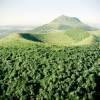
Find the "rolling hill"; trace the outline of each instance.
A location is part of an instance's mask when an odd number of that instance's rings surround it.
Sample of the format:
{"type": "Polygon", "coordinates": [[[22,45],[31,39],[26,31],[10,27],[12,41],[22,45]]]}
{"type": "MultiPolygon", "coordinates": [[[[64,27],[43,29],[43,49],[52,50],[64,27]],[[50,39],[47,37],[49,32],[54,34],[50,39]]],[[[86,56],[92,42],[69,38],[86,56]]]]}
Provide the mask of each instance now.
{"type": "Polygon", "coordinates": [[[30,46],[36,43],[37,44],[41,42],[39,39],[28,33],[23,33],[25,34],[19,33],[14,33],[10,34],[0,39],[0,46],[17,46],[19,47],[22,46],[20,47],[25,46],[30,46]]]}
{"type": "Polygon", "coordinates": [[[75,45],[87,45],[85,44],[89,45],[87,44],[92,44],[96,43],[96,37],[93,35],[89,33],[82,29],[76,28],[72,28],[74,29],[70,29],[65,32],[54,32],[46,34],[34,34],[33,36],[46,43],[58,45],[68,46],[75,45]]]}
{"type": "Polygon", "coordinates": [[[78,18],[74,17],[70,17],[62,15],[55,19],[53,21],[48,24],[43,25],[43,26],[38,27],[31,31],[33,32],[29,33],[13,33],[4,37],[0,39],[0,45],[6,45],[4,44],[9,45],[7,44],[12,45],[26,45],[36,43],[43,43],[51,45],[68,46],[85,45],[95,44],[95,43],[99,41],[100,43],[100,35],[99,33],[100,31],[95,30],[95,28],[89,26],[81,22],[78,18]]]}
{"type": "Polygon", "coordinates": [[[62,32],[72,28],[78,28],[83,29],[87,31],[95,30],[96,28],[91,27],[85,24],[78,19],[79,18],[74,17],[70,17],[62,15],[63,16],[60,16],[55,19],[49,23],[36,28],[33,30],[32,29],[32,33],[43,33],[41,34],[46,33],[48,33],[51,32],[49,33],[54,32],[62,32]]]}
{"type": "Polygon", "coordinates": [[[42,43],[50,45],[66,46],[70,46],[81,45],[88,45],[93,44],[97,42],[98,37],[82,29],[76,28],[72,28],[74,29],[69,29],[65,32],[53,32],[46,34],[39,34],[23,33],[13,33],[6,36],[0,39],[0,45],[19,45],[17,46],[21,45],[24,46],[22,45],[27,45],[37,43],[35,44],[42,43]]]}

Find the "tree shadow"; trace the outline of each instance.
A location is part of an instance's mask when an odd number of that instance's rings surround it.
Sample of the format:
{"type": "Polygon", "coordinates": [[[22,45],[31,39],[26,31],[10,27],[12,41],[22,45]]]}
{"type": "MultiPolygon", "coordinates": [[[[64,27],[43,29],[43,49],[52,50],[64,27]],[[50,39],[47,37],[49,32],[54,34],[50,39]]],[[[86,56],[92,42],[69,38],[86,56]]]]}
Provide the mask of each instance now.
{"type": "Polygon", "coordinates": [[[42,41],[36,37],[28,33],[20,33],[20,36],[25,39],[28,40],[38,42],[44,42],[42,41]]]}
{"type": "Polygon", "coordinates": [[[95,98],[95,100],[98,100],[98,97],[100,100],[100,76],[96,76],[95,80],[96,84],[95,92],[96,90],[96,92],[94,96],[95,98]]]}

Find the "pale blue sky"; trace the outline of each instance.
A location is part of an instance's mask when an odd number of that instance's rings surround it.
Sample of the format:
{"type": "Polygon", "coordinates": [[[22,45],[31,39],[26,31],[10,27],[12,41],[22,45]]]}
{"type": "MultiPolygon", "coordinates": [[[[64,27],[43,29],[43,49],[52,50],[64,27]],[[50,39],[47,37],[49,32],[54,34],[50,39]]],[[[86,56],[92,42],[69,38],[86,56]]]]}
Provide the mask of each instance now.
{"type": "Polygon", "coordinates": [[[43,24],[47,23],[58,16],[62,15],[63,14],[67,16],[69,16],[76,17],[80,19],[84,22],[90,24],[100,24],[100,0],[0,0],[0,25],[34,25],[43,24]]]}

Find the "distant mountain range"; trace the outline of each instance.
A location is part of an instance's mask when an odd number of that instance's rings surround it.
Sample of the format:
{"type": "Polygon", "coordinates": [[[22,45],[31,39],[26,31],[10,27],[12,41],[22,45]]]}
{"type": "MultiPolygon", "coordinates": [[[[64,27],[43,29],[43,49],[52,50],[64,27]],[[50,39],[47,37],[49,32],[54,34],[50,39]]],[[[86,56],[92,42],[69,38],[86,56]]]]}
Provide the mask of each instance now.
{"type": "Polygon", "coordinates": [[[31,31],[34,33],[46,33],[53,32],[62,31],[66,31],[67,29],[76,28],[85,29],[83,30],[89,31],[96,30],[96,28],[90,26],[85,24],[77,18],[75,17],[70,17],[62,15],[63,16],[60,16],[55,19],[49,23],[36,28],[31,31]]]}

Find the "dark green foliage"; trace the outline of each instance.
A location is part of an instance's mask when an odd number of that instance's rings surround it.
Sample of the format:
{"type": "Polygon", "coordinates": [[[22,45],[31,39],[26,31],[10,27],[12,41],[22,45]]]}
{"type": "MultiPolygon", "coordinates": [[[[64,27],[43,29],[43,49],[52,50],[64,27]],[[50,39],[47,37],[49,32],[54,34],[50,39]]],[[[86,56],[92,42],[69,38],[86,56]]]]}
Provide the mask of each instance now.
{"type": "Polygon", "coordinates": [[[38,42],[42,42],[42,41],[32,35],[28,33],[20,33],[19,35],[23,38],[27,40],[38,42]]]}
{"type": "Polygon", "coordinates": [[[100,91],[98,87],[99,85],[100,68],[100,49],[97,47],[80,47],[66,48],[68,47],[57,49],[52,48],[54,47],[35,46],[33,47],[26,48],[4,47],[6,48],[2,47],[0,49],[0,100],[51,100],[66,100],[64,99],[73,100],[84,100],[93,99],[97,97],[96,90],[99,94],[100,91]]]}

